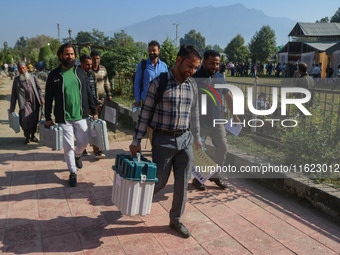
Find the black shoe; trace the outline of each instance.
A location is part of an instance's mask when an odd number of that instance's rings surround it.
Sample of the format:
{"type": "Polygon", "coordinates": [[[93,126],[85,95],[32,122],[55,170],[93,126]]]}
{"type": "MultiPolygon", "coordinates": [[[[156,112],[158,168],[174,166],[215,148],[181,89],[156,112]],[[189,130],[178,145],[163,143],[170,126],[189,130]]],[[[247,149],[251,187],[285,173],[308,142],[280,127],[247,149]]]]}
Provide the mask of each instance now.
{"type": "Polygon", "coordinates": [[[83,165],[82,162],[81,157],[75,157],[75,163],[77,168],[80,169],[84,166],[83,165]]]}
{"type": "Polygon", "coordinates": [[[88,156],[88,151],[87,153],[86,149],[82,152],[82,156],[88,156]]]}
{"type": "Polygon", "coordinates": [[[192,183],[196,189],[197,188],[199,190],[203,191],[207,189],[205,185],[200,183],[195,177],[192,182],[192,183]]]}
{"type": "Polygon", "coordinates": [[[36,143],[40,141],[34,136],[30,138],[31,143],[32,142],[36,142],[36,143]]]}
{"type": "Polygon", "coordinates": [[[77,186],[77,177],[76,173],[71,173],[69,177],[69,185],[70,187],[74,187],[77,186]]]}
{"type": "Polygon", "coordinates": [[[220,178],[213,178],[209,179],[209,180],[216,183],[216,185],[223,189],[224,189],[228,188],[227,184],[220,178]]]}
{"type": "Polygon", "coordinates": [[[24,144],[26,144],[30,143],[30,139],[29,138],[25,138],[24,144]]]}
{"type": "Polygon", "coordinates": [[[171,228],[178,232],[181,236],[185,238],[189,238],[191,235],[191,234],[187,228],[183,225],[184,224],[180,222],[180,223],[175,224],[171,224],[169,225],[170,227],[171,228]]]}

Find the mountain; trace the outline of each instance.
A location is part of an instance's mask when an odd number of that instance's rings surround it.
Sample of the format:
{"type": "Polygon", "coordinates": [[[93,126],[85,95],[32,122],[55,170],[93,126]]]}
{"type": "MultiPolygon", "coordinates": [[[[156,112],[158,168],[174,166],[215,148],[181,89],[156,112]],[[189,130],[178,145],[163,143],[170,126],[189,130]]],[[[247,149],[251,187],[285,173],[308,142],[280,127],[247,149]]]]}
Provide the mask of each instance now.
{"type": "MultiPolygon", "coordinates": [[[[268,25],[276,32],[277,45],[284,45],[288,40],[288,35],[297,21],[287,18],[270,17],[266,15],[260,10],[250,9],[241,4],[237,4],[223,7],[196,7],[177,14],[157,16],[144,21],[120,28],[133,37],[135,41],[139,41],[148,42],[154,39],[162,43],[168,35],[171,39],[176,39],[176,28],[174,23],[179,24],[178,29],[178,44],[181,38],[192,29],[194,29],[202,34],[206,39],[206,44],[212,45],[217,44],[224,49],[232,38],[240,33],[244,38],[247,45],[255,33],[264,25],[268,25]]],[[[112,37],[114,33],[121,30],[109,32],[112,37]]]]}

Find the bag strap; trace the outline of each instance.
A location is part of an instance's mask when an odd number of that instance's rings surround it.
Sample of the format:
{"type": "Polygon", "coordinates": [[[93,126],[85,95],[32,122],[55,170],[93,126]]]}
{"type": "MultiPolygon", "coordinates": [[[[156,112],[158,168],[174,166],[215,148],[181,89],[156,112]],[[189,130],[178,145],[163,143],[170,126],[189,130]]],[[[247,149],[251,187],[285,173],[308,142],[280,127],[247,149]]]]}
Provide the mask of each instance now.
{"type": "Polygon", "coordinates": [[[146,61],[144,58],[141,62],[142,73],[141,78],[141,95],[143,92],[143,87],[144,89],[143,82],[144,76],[144,72],[146,68],[146,61]]]}
{"type": "Polygon", "coordinates": [[[165,92],[168,80],[168,73],[166,72],[162,72],[160,75],[160,81],[159,85],[157,89],[157,94],[155,100],[155,106],[162,100],[164,92],[165,92]]]}
{"type": "Polygon", "coordinates": [[[159,86],[158,85],[157,91],[155,97],[155,105],[152,112],[151,111],[151,116],[149,120],[149,126],[151,122],[153,118],[153,117],[156,107],[162,99],[167,86],[168,80],[168,72],[163,72],[159,74],[160,79],[159,86]]]}

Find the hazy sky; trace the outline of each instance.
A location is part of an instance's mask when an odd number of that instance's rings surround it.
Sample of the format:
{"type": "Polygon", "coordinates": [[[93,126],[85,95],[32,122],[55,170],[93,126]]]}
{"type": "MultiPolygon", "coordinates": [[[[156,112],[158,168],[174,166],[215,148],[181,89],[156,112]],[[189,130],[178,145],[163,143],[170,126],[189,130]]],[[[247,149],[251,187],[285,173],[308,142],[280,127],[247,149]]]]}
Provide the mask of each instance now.
{"type": "Polygon", "coordinates": [[[194,7],[215,6],[213,7],[226,6],[237,3],[241,3],[248,8],[252,8],[262,10],[266,15],[274,17],[285,17],[304,22],[313,22],[326,16],[331,17],[340,6],[339,0],[329,0],[325,1],[315,0],[286,0],[282,1],[270,0],[175,0],[168,1],[162,0],[155,1],[153,0],[128,0],[124,1],[108,0],[99,0],[95,1],[83,0],[58,0],[54,1],[44,0],[33,0],[29,1],[17,0],[0,0],[0,48],[3,48],[3,42],[7,41],[9,46],[13,47],[16,41],[19,37],[24,36],[29,38],[38,35],[44,34],[57,38],[58,36],[56,23],[60,23],[61,34],[60,37],[64,38],[68,37],[68,29],[71,28],[73,37],[80,31],[92,31],[92,27],[104,32],[119,31],[120,28],[158,15],[179,13],[194,7]]]}

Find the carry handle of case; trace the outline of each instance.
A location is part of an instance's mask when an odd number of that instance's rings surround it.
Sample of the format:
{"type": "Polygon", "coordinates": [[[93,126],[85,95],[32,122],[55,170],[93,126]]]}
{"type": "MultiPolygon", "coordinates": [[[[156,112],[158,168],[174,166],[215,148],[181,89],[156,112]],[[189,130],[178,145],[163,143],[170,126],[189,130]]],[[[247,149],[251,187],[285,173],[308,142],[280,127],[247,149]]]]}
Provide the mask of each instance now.
{"type": "Polygon", "coordinates": [[[140,162],[141,158],[141,152],[137,152],[136,154],[137,158],[137,162],[140,162]]]}
{"type": "Polygon", "coordinates": [[[45,109],[44,105],[41,105],[41,110],[40,119],[40,123],[42,120],[44,116],[45,118],[45,109]]]}
{"type": "Polygon", "coordinates": [[[141,155],[142,155],[140,151],[139,151],[137,152],[136,153],[136,157],[133,157],[133,161],[138,162],[142,161],[141,160],[141,155]]]}

